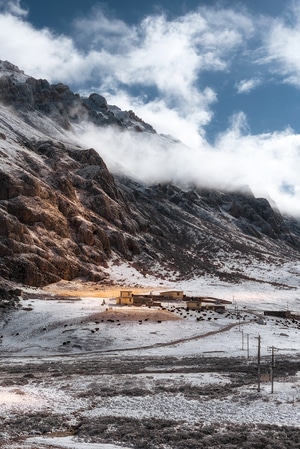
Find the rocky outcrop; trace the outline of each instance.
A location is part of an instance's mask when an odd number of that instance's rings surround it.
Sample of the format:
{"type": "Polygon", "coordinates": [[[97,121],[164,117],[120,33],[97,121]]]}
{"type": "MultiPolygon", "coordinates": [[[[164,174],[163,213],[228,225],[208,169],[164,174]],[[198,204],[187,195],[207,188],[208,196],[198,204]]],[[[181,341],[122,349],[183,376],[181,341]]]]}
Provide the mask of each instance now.
{"type": "Polygon", "coordinates": [[[19,306],[20,299],[22,298],[23,294],[23,293],[22,289],[18,288],[15,287],[13,283],[10,283],[4,280],[1,280],[0,291],[0,319],[1,317],[1,313],[6,311],[6,310],[11,308],[15,308],[19,306]]]}
{"type": "Polygon", "coordinates": [[[130,259],[134,243],[127,245],[124,233],[138,231],[139,226],[130,216],[130,209],[121,192],[117,187],[103,160],[93,149],[83,150],[57,142],[45,141],[30,142],[24,141],[28,149],[21,163],[22,169],[18,166],[11,173],[0,171],[0,178],[3,182],[0,194],[0,257],[2,261],[0,268],[0,275],[24,284],[38,286],[64,279],[72,279],[79,276],[96,281],[101,281],[104,277],[98,265],[105,266],[113,249],[122,257],[130,259]],[[32,153],[39,155],[40,159],[27,157],[32,153]]]}
{"type": "Polygon", "coordinates": [[[114,126],[137,131],[155,133],[155,130],[148,124],[134,114],[133,111],[123,111],[116,106],[108,105],[104,97],[95,93],[86,98],[72,92],[67,85],[61,83],[52,85],[46,80],[42,79],[38,80],[26,75],[15,66],[6,61],[0,63],[0,102],[7,106],[12,106],[18,114],[30,119],[29,112],[36,111],[50,118],[65,129],[70,129],[72,124],[87,120],[97,126],[114,126]]]}

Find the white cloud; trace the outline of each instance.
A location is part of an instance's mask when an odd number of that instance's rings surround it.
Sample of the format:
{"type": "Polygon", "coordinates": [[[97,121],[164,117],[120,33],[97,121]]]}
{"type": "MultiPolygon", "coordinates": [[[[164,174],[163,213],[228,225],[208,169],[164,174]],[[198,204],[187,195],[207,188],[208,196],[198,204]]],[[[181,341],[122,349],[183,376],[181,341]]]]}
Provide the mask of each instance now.
{"type": "MultiPolygon", "coordinates": [[[[289,196],[282,191],[282,185],[286,183],[295,186],[295,188],[299,187],[299,178],[297,174],[300,167],[300,136],[289,129],[281,133],[273,133],[257,135],[243,134],[238,130],[233,129],[221,135],[216,145],[216,150],[221,154],[221,158],[225,160],[223,175],[222,179],[229,183],[235,180],[236,185],[241,184],[248,184],[254,191],[256,195],[268,195],[276,201],[282,210],[287,210],[286,203],[289,196]]],[[[299,198],[293,197],[293,205],[300,214],[299,198]]]]}
{"type": "MultiPolygon", "coordinates": [[[[2,43],[0,51],[0,58],[4,60],[8,60],[18,66],[27,73],[38,78],[46,78],[51,80],[71,81],[78,77],[85,64],[85,58],[77,52],[70,38],[63,36],[55,36],[48,29],[38,30],[34,29],[28,22],[24,21],[19,18],[12,15],[0,15],[0,39],[2,43]]],[[[91,53],[90,59],[94,56],[91,53]]]]}
{"type": "Polygon", "coordinates": [[[291,2],[290,14],[286,15],[281,18],[277,18],[273,20],[269,20],[268,27],[265,27],[270,30],[264,34],[265,54],[261,61],[261,62],[271,64],[272,71],[279,73],[284,77],[284,81],[288,83],[293,84],[300,87],[300,8],[299,3],[291,2]]]}
{"type": "MultiPolygon", "coordinates": [[[[237,50],[244,47],[245,36],[251,36],[254,28],[250,18],[230,10],[211,10],[206,8],[202,8],[197,11],[172,20],[163,15],[151,16],[144,19],[141,24],[130,29],[126,26],[120,27],[123,37],[116,30],[118,23],[112,21],[110,29],[106,18],[100,11],[93,19],[77,22],[80,38],[84,40],[84,30],[97,30],[97,42],[105,45],[107,34],[112,37],[113,53],[109,51],[109,45],[101,49],[99,73],[101,73],[101,84],[98,91],[121,106],[119,98],[124,97],[124,86],[127,86],[126,101],[122,104],[126,109],[133,108],[141,116],[152,124],[158,131],[175,135],[189,145],[196,145],[205,133],[205,127],[211,120],[213,115],[212,106],[217,100],[216,92],[208,86],[200,87],[202,73],[210,71],[228,71],[231,59],[237,50]],[[144,90],[153,89],[156,93],[152,99],[130,97],[130,87],[138,85],[144,90]]],[[[91,40],[90,32],[86,31],[86,39],[91,40]]]]}
{"type": "Polygon", "coordinates": [[[211,113],[209,107],[216,100],[215,93],[209,89],[203,91],[202,104],[202,108],[198,108],[191,104],[189,111],[180,111],[180,109],[170,108],[163,98],[145,102],[143,98],[133,98],[124,91],[119,91],[114,95],[109,94],[108,92],[104,94],[107,99],[109,104],[115,104],[124,110],[128,110],[133,109],[138,116],[148,123],[150,123],[158,133],[170,135],[180,140],[190,147],[198,147],[203,141],[204,135],[201,134],[201,130],[211,119],[211,113]],[[206,101],[207,106],[203,107],[206,101]]]}
{"type": "Polygon", "coordinates": [[[0,9],[4,9],[3,10],[16,16],[25,17],[28,13],[28,11],[21,7],[20,2],[20,0],[8,0],[10,1],[4,0],[0,0],[0,9]]]}
{"type": "MultiPolygon", "coordinates": [[[[139,83],[145,86],[154,86],[164,95],[180,97],[189,100],[195,93],[193,88],[195,83],[203,71],[215,71],[228,69],[230,57],[234,50],[243,44],[243,38],[251,26],[251,21],[239,20],[239,15],[222,11],[215,12],[214,16],[204,9],[196,13],[191,13],[173,20],[169,20],[164,16],[151,16],[144,19],[138,27],[134,27],[131,33],[125,28],[123,37],[126,43],[127,53],[123,54],[124,42],[119,35],[119,50],[114,43],[115,54],[107,53],[107,47],[101,54],[104,62],[119,82],[130,85],[139,83]],[[226,14],[226,26],[224,16],[226,14]]],[[[95,28],[92,20],[87,28],[95,28]]],[[[99,41],[103,42],[104,38],[100,36],[99,41]]],[[[96,26],[99,26],[98,17],[96,26]]]]}
{"type": "Polygon", "coordinates": [[[261,78],[255,77],[254,78],[241,80],[237,85],[237,92],[240,94],[244,93],[248,93],[250,92],[259,86],[262,82],[261,78]]]}
{"type": "Polygon", "coordinates": [[[272,133],[253,136],[247,132],[247,124],[244,114],[237,114],[232,120],[232,126],[224,134],[220,135],[214,146],[210,145],[203,139],[197,148],[186,147],[181,143],[176,143],[158,135],[119,132],[108,128],[99,130],[90,125],[80,131],[80,140],[85,146],[94,147],[104,159],[112,171],[125,173],[146,183],[169,182],[202,186],[224,189],[238,189],[246,185],[250,187],[256,196],[266,197],[275,201],[281,211],[300,215],[300,184],[299,180],[300,158],[300,136],[288,129],[280,133],[272,133]]]}
{"type": "Polygon", "coordinates": [[[130,27],[124,22],[108,15],[101,8],[94,6],[89,16],[76,19],[73,24],[74,31],[73,36],[74,40],[78,46],[89,50],[94,49],[98,51],[105,49],[111,53],[117,53],[121,54],[131,48],[136,39],[136,32],[135,27],[130,27]]]}

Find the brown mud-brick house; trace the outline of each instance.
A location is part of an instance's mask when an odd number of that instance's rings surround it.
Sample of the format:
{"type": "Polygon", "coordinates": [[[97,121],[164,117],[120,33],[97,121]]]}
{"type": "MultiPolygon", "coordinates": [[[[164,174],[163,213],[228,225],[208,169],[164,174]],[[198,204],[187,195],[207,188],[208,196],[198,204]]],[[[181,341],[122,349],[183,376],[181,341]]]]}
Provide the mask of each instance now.
{"type": "Polygon", "coordinates": [[[228,304],[230,302],[222,300],[216,298],[198,297],[189,297],[191,298],[186,298],[186,307],[193,310],[213,310],[221,312],[221,311],[225,311],[225,307],[224,303],[228,304]]]}
{"type": "Polygon", "coordinates": [[[171,291],[168,291],[160,292],[160,299],[163,300],[170,300],[168,301],[175,300],[183,300],[184,296],[184,295],[183,291],[169,290],[171,291]]]}
{"type": "Polygon", "coordinates": [[[125,290],[121,290],[123,291],[120,291],[120,296],[116,298],[116,304],[123,305],[133,305],[133,295],[132,291],[125,290]]]}

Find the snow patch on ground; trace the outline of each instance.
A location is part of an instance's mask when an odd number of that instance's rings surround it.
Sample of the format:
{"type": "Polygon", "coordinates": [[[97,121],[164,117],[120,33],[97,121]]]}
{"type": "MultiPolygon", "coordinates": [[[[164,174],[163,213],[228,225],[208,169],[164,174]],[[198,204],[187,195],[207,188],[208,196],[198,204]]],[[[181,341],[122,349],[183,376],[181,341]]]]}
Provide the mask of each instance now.
{"type": "Polygon", "coordinates": [[[58,437],[54,438],[44,437],[38,437],[36,438],[32,438],[28,439],[28,442],[39,444],[43,446],[47,444],[56,445],[54,446],[69,449],[130,449],[123,446],[119,446],[108,444],[91,444],[87,443],[77,442],[71,437],[58,437]]]}
{"type": "Polygon", "coordinates": [[[286,390],[286,396],[282,394],[276,399],[269,400],[266,391],[263,395],[263,399],[259,398],[253,398],[249,392],[240,400],[240,398],[229,398],[221,400],[217,399],[211,400],[203,399],[195,400],[187,399],[182,395],[173,396],[159,395],[148,397],[127,397],[125,401],[123,396],[116,397],[107,399],[101,406],[95,408],[91,411],[86,412],[85,416],[89,418],[112,415],[121,417],[124,416],[140,419],[153,418],[161,419],[182,420],[192,423],[203,421],[207,423],[233,422],[239,424],[274,424],[295,426],[299,426],[300,412],[298,404],[289,399],[290,395],[290,390],[286,390]]]}

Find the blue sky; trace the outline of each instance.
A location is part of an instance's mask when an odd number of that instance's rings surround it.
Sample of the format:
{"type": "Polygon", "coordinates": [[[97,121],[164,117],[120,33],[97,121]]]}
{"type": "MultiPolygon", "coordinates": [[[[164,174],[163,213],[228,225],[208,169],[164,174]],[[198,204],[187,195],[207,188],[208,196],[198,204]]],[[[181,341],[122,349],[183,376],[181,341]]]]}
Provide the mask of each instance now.
{"type": "Polygon", "coordinates": [[[282,209],[300,211],[300,114],[300,0],[223,0],[159,0],[155,2],[136,0],[111,0],[104,2],[89,0],[0,0],[0,59],[7,59],[35,78],[47,78],[51,83],[64,82],[77,92],[84,94],[98,92],[123,109],[132,109],[160,133],[169,134],[179,139],[194,152],[189,154],[190,165],[180,158],[181,162],[174,162],[174,173],[186,166],[185,177],[192,171],[192,165],[205,178],[202,166],[206,167],[207,179],[224,179],[224,184],[248,184],[258,194],[267,194],[278,202],[282,209]]]}

